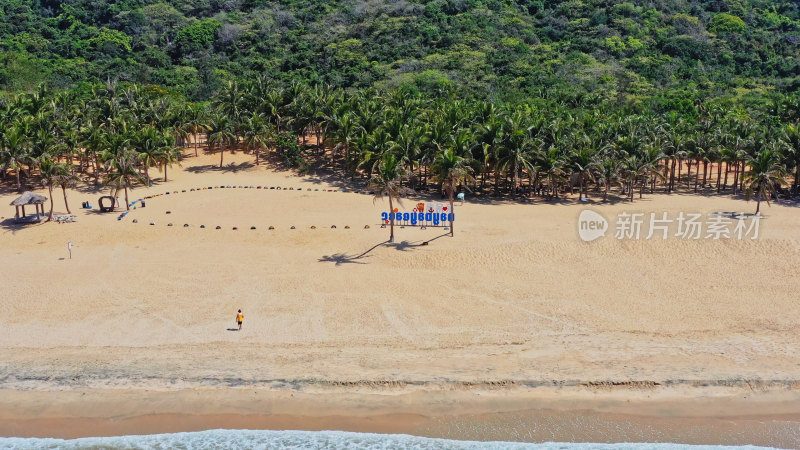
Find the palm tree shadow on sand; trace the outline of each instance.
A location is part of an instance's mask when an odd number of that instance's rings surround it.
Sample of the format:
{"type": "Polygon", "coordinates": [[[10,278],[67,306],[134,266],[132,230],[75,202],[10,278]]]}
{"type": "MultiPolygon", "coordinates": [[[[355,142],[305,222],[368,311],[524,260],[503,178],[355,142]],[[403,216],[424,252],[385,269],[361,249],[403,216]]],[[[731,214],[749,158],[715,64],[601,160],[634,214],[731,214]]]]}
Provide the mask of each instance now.
{"type": "Polygon", "coordinates": [[[359,260],[371,257],[370,253],[375,249],[383,245],[393,248],[398,251],[408,251],[418,247],[425,246],[429,243],[435,240],[449,235],[449,232],[435,237],[426,241],[415,241],[413,242],[405,240],[397,243],[391,243],[387,240],[376,244],[372,247],[358,255],[350,255],[343,253],[338,253],[330,255],[325,255],[318,259],[318,262],[331,262],[338,266],[344,264],[367,264],[359,260]]]}

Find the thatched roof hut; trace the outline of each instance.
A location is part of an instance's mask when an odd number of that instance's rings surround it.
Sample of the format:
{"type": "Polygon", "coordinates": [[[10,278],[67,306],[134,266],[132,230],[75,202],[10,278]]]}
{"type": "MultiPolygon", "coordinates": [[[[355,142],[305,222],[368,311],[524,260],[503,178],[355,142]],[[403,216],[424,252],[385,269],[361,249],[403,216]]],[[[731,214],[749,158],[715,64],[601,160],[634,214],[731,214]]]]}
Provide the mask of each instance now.
{"type": "Polygon", "coordinates": [[[43,204],[48,198],[44,196],[30,191],[27,191],[10,203],[11,206],[23,206],[28,205],[43,204]]]}
{"type": "Polygon", "coordinates": [[[9,204],[16,207],[16,217],[17,221],[31,222],[35,221],[38,222],[44,214],[44,203],[47,199],[47,197],[33,192],[27,191],[9,204]],[[34,205],[36,212],[35,219],[31,218],[26,218],[25,207],[30,205],[34,205]],[[21,216],[20,213],[20,207],[21,209],[21,216]]]}

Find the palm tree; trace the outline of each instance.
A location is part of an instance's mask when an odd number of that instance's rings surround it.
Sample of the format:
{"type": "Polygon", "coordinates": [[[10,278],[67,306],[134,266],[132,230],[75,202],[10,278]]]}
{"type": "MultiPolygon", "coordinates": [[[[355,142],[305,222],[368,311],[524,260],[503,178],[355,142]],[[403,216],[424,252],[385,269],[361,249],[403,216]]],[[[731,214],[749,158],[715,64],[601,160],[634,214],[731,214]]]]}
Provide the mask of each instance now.
{"type": "Polygon", "coordinates": [[[416,126],[416,124],[402,126],[393,142],[393,150],[400,158],[403,165],[409,168],[409,171],[412,176],[413,183],[414,165],[418,160],[417,156],[420,148],[423,135],[423,129],[416,126]]]}
{"type": "MultiPolygon", "coordinates": [[[[168,109],[165,121],[169,123],[169,128],[171,128],[171,132],[175,137],[176,145],[185,148],[193,128],[188,119],[188,114],[189,108],[183,105],[171,105],[168,109]]],[[[165,131],[168,129],[166,128],[161,131],[165,131]]]]}
{"type": "Polygon", "coordinates": [[[640,199],[642,198],[644,189],[647,184],[649,179],[652,177],[654,181],[657,179],[665,180],[666,178],[663,173],[666,166],[663,162],[665,155],[658,147],[651,145],[644,149],[641,153],[639,160],[639,166],[637,170],[637,176],[641,177],[642,180],[640,188],[640,199]]]}
{"type": "Polygon", "coordinates": [[[60,139],[63,145],[65,155],[67,159],[68,163],[72,163],[73,159],[77,155],[79,159],[78,163],[80,167],[77,169],[81,170],[83,160],[80,156],[79,148],[81,144],[81,136],[78,127],[73,123],[68,121],[61,124],[59,128],[60,139]]]}
{"type": "Polygon", "coordinates": [[[0,147],[0,159],[5,170],[11,169],[16,172],[17,191],[22,192],[22,188],[20,175],[22,164],[28,162],[30,151],[30,141],[27,136],[28,126],[22,122],[18,122],[3,134],[3,141],[0,147]]]}
{"type": "MultiPolygon", "coordinates": [[[[492,113],[488,113],[489,115],[485,121],[477,125],[478,140],[482,151],[481,176],[481,189],[484,189],[486,182],[487,174],[493,164],[495,157],[498,153],[503,140],[503,121],[492,113]]],[[[493,112],[493,104],[491,108],[486,108],[493,112]]]]}
{"type": "Polygon", "coordinates": [[[143,165],[146,183],[149,187],[151,183],[151,179],[149,175],[149,168],[156,164],[156,155],[161,152],[164,144],[164,138],[162,134],[152,126],[148,125],[134,135],[133,146],[140,155],[140,159],[143,165]]]}
{"type": "Polygon", "coordinates": [[[228,143],[233,154],[238,146],[242,122],[242,119],[247,112],[245,110],[245,93],[240,89],[239,84],[235,81],[229,81],[217,94],[214,104],[229,121],[230,131],[230,135],[228,138],[228,143]]]}
{"type": "Polygon", "coordinates": [[[123,188],[125,193],[126,210],[130,210],[130,203],[128,197],[128,189],[132,187],[137,182],[143,184],[147,182],[141,175],[138,170],[139,156],[131,150],[127,150],[114,156],[108,161],[110,165],[110,170],[106,177],[106,185],[110,185],[116,189],[123,188]]]}
{"type": "Polygon", "coordinates": [[[564,170],[563,172],[564,160],[560,152],[556,147],[552,147],[540,153],[537,159],[537,172],[542,175],[547,179],[549,191],[548,198],[558,198],[558,184],[563,180],[564,170]]]}
{"type": "Polygon", "coordinates": [[[260,154],[261,150],[267,148],[273,139],[272,125],[265,120],[261,114],[255,114],[248,118],[244,125],[244,141],[247,151],[251,149],[255,152],[256,158],[256,165],[259,165],[260,159],[260,154]]]}
{"type": "Polygon", "coordinates": [[[240,89],[238,83],[235,81],[229,81],[225,87],[218,92],[214,104],[225,114],[232,120],[235,121],[241,116],[244,99],[244,94],[240,89]]]}
{"type": "Polygon", "coordinates": [[[208,127],[208,145],[210,150],[217,145],[220,149],[220,168],[223,168],[223,160],[225,145],[235,143],[236,137],[232,129],[231,122],[226,116],[218,116],[211,120],[208,127]]]}
{"type": "MultiPolygon", "coordinates": [[[[48,125],[45,125],[41,122],[34,122],[34,127],[35,131],[32,133],[30,149],[31,157],[33,159],[37,159],[45,155],[51,155],[56,156],[59,152],[60,144],[56,137],[54,129],[48,125]]],[[[46,118],[41,118],[42,121],[47,120],[46,118]]]]}
{"type": "Polygon", "coordinates": [[[748,201],[751,199],[753,193],[756,193],[757,199],[757,204],[756,215],[760,210],[760,203],[762,199],[766,200],[769,206],[769,198],[776,194],[776,185],[780,186],[786,183],[785,179],[787,175],[785,168],[781,163],[781,154],[769,149],[764,149],[754,156],[749,158],[747,162],[751,169],[743,174],[743,180],[746,186],[745,194],[748,201]]]}
{"type": "Polygon", "coordinates": [[[172,145],[171,143],[167,141],[162,145],[154,156],[154,162],[158,165],[160,171],[163,166],[164,176],[164,182],[168,182],[167,175],[167,167],[177,162],[180,168],[179,157],[180,149],[172,145]]]}
{"type": "Polygon", "coordinates": [[[272,90],[267,95],[260,99],[261,101],[261,109],[273,122],[277,132],[280,132],[283,119],[282,115],[282,110],[284,107],[284,92],[281,90],[272,90]]]}
{"type": "MultiPolygon", "coordinates": [[[[587,179],[591,181],[594,170],[597,164],[596,158],[597,152],[596,148],[589,145],[581,145],[573,151],[569,159],[569,165],[573,174],[577,174],[579,178],[579,200],[584,199],[584,190],[587,179]]],[[[587,197],[588,199],[588,190],[587,197]]]]}
{"type": "Polygon", "coordinates": [[[368,187],[375,191],[375,195],[374,200],[381,199],[385,196],[389,196],[390,234],[389,242],[394,243],[394,216],[393,199],[397,199],[400,203],[400,197],[405,194],[412,192],[410,189],[401,185],[401,181],[406,177],[406,172],[395,156],[390,153],[385,153],[376,166],[372,177],[369,182],[368,187]]]}
{"type": "Polygon", "coordinates": [[[67,171],[63,163],[58,163],[46,154],[36,160],[39,168],[39,177],[43,185],[48,188],[48,190],[50,201],[50,209],[47,221],[53,221],[54,210],[53,187],[58,184],[61,176],[67,171]]]}
{"type": "Polygon", "coordinates": [[[628,198],[630,202],[634,202],[634,185],[639,172],[642,167],[642,163],[640,159],[636,154],[625,158],[621,162],[621,172],[626,181],[625,187],[628,198]]]}
{"type": "MultiPolygon", "coordinates": [[[[380,127],[371,134],[367,135],[362,147],[363,157],[361,164],[362,167],[369,168],[371,177],[378,165],[382,164],[384,155],[391,152],[395,145],[390,136],[384,128],[380,127]]],[[[402,165],[402,161],[397,160],[398,165],[402,165]]]]}
{"type": "Polygon", "coordinates": [[[348,111],[339,117],[335,123],[334,138],[344,149],[344,159],[343,163],[344,173],[350,175],[352,181],[355,174],[355,167],[352,163],[351,149],[357,137],[361,135],[363,131],[355,119],[354,115],[348,111]]]}
{"type": "Polygon", "coordinates": [[[474,181],[472,175],[473,169],[469,165],[469,159],[458,155],[454,147],[450,147],[437,154],[431,168],[437,183],[441,183],[443,189],[447,191],[450,205],[449,213],[450,223],[450,235],[454,236],[453,220],[454,214],[453,205],[454,197],[453,199],[454,192],[458,185],[474,181]]]}
{"type": "Polygon", "coordinates": [[[105,132],[102,135],[102,139],[101,143],[103,152],[107,157],[103,159],[109,159],[109,156],[112,157],[126,152],[131,149],[131,137],[127,133],[105,132]]]}
{"type": "Polygon", "coordinates": [[[498,148],[498,153],[495,157],[496,166],[496,170],[507,174],[511,172],[512,192],[515,196],[521,183],[520,178],[521,172],[526,172],[532,180],[535,169],[534,159],[535,161],[534,144],[523,124],[523,118],[522,114],[517,112],[507,117],[503,125],[502,138],[500,146],[498,148]]]}
{"type": "Polygon", "coordinates": [[[59,175],[56,180],[57,184],[61,187],[66,209],[68,214],[72,214],[68,204],[67,193],[67,188],[72,187],[76,184],[79,179],[79,177],[73,173],[73,168],[71,164],[66,164],[63,171],[59,175]]]}
{"type": "Polygon", "coordinates": [[[607,157],[598,164],[596,169],[597,179],[598,181],[603,183],[604,187],[604,193],[603,200],[604,202],[608,200],[609,188],[612,183],[618,183],[620,171],[621,171],[621,164],[619,160],[611,157],[607,157]]]}
{"type": "Polygon", "coordinates": [[[794,167],[795,172],[792,190],[793,194],[797,194],[800,189],[800,123],[787,126],[785,136],[786,157],[791,165],[794,167]]]}
{"type": "Polygon", "coordinates": [[[198,156],[199,135],[201,131],[205,131],[207,129],[206,120],[206,110],[204,106],[199,104],[191,103],[186,106],[183,116],[183,120],[187,131],[193,135],[194,139],[194,144],[195,156],[198,156]]]}
{"type": "Polygon", "coordinates": [[[734,170],[733,193],[735,196],[743,182],[742,177],[745,167],[747,156],[744,149],[749,148],[754,139],[755,129],[751,123],[744,121],[735,121],[728,127],[735,135],[733,142],[734,155],[733,156],[734,170]]]}

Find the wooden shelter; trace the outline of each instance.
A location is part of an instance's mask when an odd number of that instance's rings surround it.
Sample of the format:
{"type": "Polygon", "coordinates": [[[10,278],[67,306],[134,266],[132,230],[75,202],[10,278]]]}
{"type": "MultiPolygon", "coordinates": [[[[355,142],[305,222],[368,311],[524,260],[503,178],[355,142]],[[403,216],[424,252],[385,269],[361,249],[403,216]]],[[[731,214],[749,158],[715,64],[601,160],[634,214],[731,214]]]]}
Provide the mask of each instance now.
{"type": "Polygon", "coordinates": [[[44,202],[48,199],[45,196],[28,191],[10,203],[11,206],[15,206],[16,209],[15,222],[39,222],[45,216],[44,209],[44,202]],[[35,216],[27,216],[24,207],[34,205],[36,213],[35,216]]]}

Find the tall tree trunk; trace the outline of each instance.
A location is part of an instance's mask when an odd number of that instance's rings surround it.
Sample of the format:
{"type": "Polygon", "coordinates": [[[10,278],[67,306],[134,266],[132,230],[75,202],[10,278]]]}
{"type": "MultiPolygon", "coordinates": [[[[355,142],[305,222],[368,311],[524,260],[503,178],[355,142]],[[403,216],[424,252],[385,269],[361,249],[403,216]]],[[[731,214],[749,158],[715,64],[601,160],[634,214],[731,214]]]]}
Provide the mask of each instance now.
{"type": "Polygon", "coordinates": [[[703,173],[703,177],[702,188],[705,189],[707,184],[708,165],[708,161],[704,161],[703,164],[703,169],[704,169],[703,173]]]}
{"type": "Polygon", "coordinates": [[[721,190],[721,184],[722,172],[721,174],[722,167],[722,163],[718,161],[717,166],[717,192],[718,194],[721,190]]]}
{"type": "Polygon", "coordinates": [[[52,184],[48,185],[48,189],[50,200],[50,209],[47,221],[52,221],[54,216],[54,201],[53,197],[52,184]]]}
{"type": "Polygon", "coordinates": [[[20,170],[18,167],[16,170],[16,176],[18,192],[22,193],[22,188],[20,174],[20,170]]]}
{"type": "Polygon", "coordinates": [[[66,185],[61,184],[63,195],[66,209],[68,214],[71,214],[71,211],[69,207],[67,198],[66,185]]]}
{"type": "Polygon", "coordinates": [[[197,158],[198,154],[199,133],[194,133],[194,145],[195,155],[197,158]]]}
{"type": "MultiPolygon", "coordinates": [[[[343,146],[344,148],[344,158],[342,164],[343,168],[343,172],[346,176],[349,172],[349,165],[350,155],[349,146],[346,142],[343,146]]],[[[421,166],[419,167],[420,171],[420,176],[421,174],[421,166]]]]}
{"type": "Polygon", "coordinates": [[[450,215],[449,213],[450,236],[454,236],[453,220],[454,216],[453,207],[454,209],[453,202],[453,198],[454,190],[452,186],[448,189],[449,198],[449,202],[450,206],[449,211],[450,215]]]}
{"type": "Polygon", "coordinates": [[[699,172],[699,160],[697,163],[695,179],[694,188],[694,193],[696,193],[698,192],[699,172]]]}
{"type": "Polygon", "coordinates": [[[551,180],[552,182],[551,186],[552,186],[553,197],[556,199],[558,199],[558,189],[556,185],[555,180],[551,180]]]}
{"type": "Polygon", "coordinates": [[[607,182],[606,181],[605,186],[603,201],[606,202],[608,199],[609,187],[609,183],[607,182]]]}
{"type": "Polygon", "coordinates": [[[93,161],[93,169],[95,181],[95,185],[99,185],[99,170],[100,172],[99,165],[98,156],[94,154],[93,161]]]}
{"type": "Polygon", "coordinates": [[[674,187],[676,159],[672,157],[671,161],[671,165],[670,176],[668,186],[668,192],[671,193],[674,187]]]}
{"type": "Polygon", "coordinates": [[[392,196],[390,195],[389,194],[390,212],[389,210],[390,218],[390,237],[389,242],[392,243],[394,242],[394,220],[395,216],[393,206],[392,196]]]}
{"type": "Polygon", "coordinates": [[[350,176],[351,183],[354,182],[355,176],[357,171],[357,167],[351,162],[352,156],[350,150],[350,146],[348,143],[347,148],[347,152],[345,164],[348,172],[349,172],[350,176]]]}
{"type": "Polygon", "coordinates": [[[629,201],[632,202],[634,201],[634,191],[635,193],[634,187],[635,179],[636,178],[632,177],[629,180],[628,187],[628,191],[629,201]]]}
{"type": "Polygon", "coordinates": [[[800,189],[800,163],[799,161],[796,169],[794,185],[794,193],[797,193],[798,189],[799,187],[800,189]]]}
{"type": "Polygon", "coordinates": [[[723,189],[727,188],[729,171],[730,167],[730,163],[726,161],[725,164],[725,171],[724,176],[723,189]]]}
{"type": "Polygon", "coordinates": [[[639,198],[642,199],[643,197],[643,192],[647,182],[646,177],[642,182],[640,188],[639,194],[639,198]]]}
{"type": "Polygon", "coordinates": [[[741,165],[741,174],[739,182],[739,190],[742,191],[744,190],[744,176],[746,169],[746,162],[742,160],[741,165]]]}
{"type": "Polygon", "coordinates": [[[688,190],[691,186],[690,184],[691,182],[691,170],[692,162],[691,160],[687,160],[687,188],[688,190]]]}
{"type": "Polygon", "coordinates": [[[224,147],[223,145],[220,145],[220,168],[224,167],[223,166],[224,147]]]}
{"type": "Polygon", "coordinates": [[[168,165],[165,161],[163,164],[164,170],[164,182],[167,182],[167,173],[168,165]]]}
{"type": "Polygon", "coordinates": [[[680,181],[683,163],[683,161],[684,160],[680,159],[678,161],[678,170],[677,181],[676,181],[679,185],[680,181]]]}
{"type": "Polygon", "coordinates": [[[130,210],[130,206],[128,198],[128,180],[125,180],[124,191],[125,192],[125,196],[126,210],[130,210]]]}

